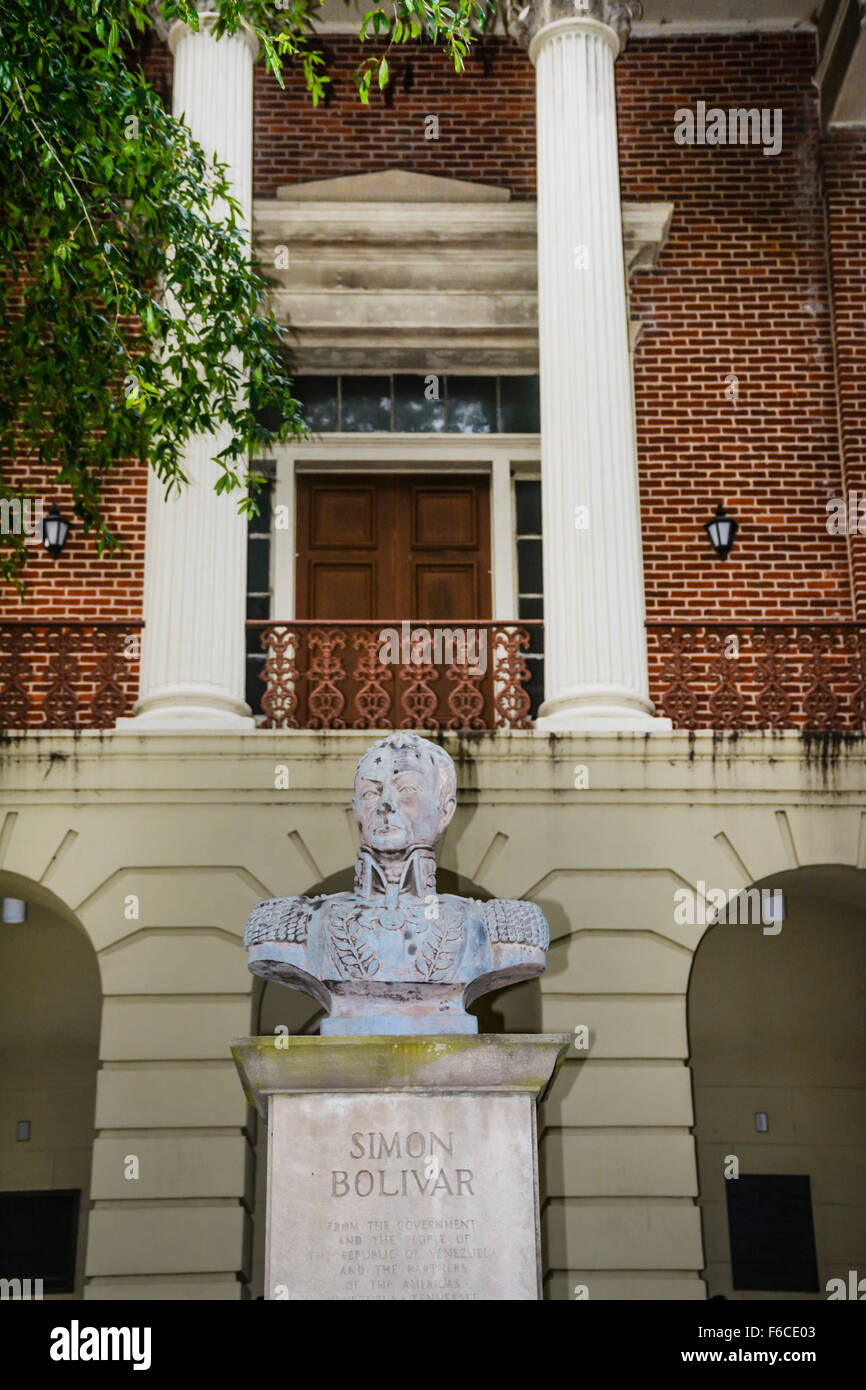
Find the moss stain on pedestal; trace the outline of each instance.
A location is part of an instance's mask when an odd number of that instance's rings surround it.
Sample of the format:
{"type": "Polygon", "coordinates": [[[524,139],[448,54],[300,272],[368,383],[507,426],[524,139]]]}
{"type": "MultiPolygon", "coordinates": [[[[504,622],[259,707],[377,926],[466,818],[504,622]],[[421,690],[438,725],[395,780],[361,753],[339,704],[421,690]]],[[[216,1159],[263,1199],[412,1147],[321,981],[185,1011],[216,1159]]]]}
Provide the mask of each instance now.
{"type": "Polygon", "coordinates": [[[348,1093],[356,1092],[493,1091],[523,1092],[538,1096],[547,1089],[570,1043],[570,1035],[380,1035],[312,1037],[269,1036],[235,1040],[230,1046],[249,1101],[265,1116],[269,1094],[315,1092],[348,1093]]]}

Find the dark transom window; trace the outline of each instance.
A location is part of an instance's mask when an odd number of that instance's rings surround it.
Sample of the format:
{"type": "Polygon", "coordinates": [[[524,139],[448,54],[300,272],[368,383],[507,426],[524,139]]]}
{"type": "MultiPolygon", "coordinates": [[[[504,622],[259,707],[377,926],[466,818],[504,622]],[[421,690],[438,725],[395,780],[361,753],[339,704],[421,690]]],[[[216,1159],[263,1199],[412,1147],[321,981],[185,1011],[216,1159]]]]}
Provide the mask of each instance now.
{"type": "Polygon", "coordinates": [[[313,375],[294,378],[294,393],[302,405],[311,432],[404,432],[482,434],[539,432],[539,388],[537,376],[465,376],[432,374],[422,375],[313,375]]]}

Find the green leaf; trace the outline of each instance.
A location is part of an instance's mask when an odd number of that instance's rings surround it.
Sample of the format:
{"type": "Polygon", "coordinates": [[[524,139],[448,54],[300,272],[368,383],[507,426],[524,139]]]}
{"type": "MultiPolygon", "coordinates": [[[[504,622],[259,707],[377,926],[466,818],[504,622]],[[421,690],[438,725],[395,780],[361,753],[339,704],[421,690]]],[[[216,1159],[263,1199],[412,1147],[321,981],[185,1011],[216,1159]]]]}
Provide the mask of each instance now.
{"type": "MultiPolygon", "coordinates": [[[[0,124],[3,142],[4,200],[0,231],[0,321],[4,331],[0,377],[0,450],[14,460],[38,456],[37,476],[68,488],[75,514],[101,553],[117,548],[101,500],[106,479],[126,459],[146,459],[168,493],[187,485],[183,459],[190,439],[226,426],[231,441],[213,467],[213,485],[243,493],[246,454],[306,433],[282,353],[290,338],[265,309],[268,283],[248,256],[237,203],[221,167],[206,184],[210,156],[125,58],[153,21],[148,0],[61,0],[41,6],[30,0],[3,0],[0,27],[0,124]],[[283,423],[272,431],[255,418],[264,409],[277,411],[283,423]]],[[[282,86],[281,62],[294,57],[313,106],[320,102],[329,80],[306,0],[291,0],[279,11],[274,0],[212,0],[217,41],[247,22],[259,38],[262,62],[282,86]]],[[[480,0],[451,0],[451,10],[434,0],[395,0],[393,13],[376,4],[359,21],[360,34],[398,42],[425,36],[439,38],[458,67],[476,37],[471,24],[490,7],[480,0]]],[[[383,90],[393,78],[382,48],[354,73],[360,102],[369,107],[373,77],[383,90]]],[[[199,13],[191,0],[159,0],[160,16],[199,27],[199,13]]],[[[0,576],[19,586],[25,555],[14,542],[0,551],[0,576]]]]}

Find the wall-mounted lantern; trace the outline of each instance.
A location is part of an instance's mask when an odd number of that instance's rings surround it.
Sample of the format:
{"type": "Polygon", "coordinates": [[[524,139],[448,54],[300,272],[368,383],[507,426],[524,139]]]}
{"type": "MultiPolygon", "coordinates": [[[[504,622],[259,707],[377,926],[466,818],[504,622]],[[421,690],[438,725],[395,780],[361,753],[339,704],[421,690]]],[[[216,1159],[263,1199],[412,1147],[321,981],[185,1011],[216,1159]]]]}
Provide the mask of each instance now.
{"type": "Polygon", "coordinates": [[[70,522],[64,518],[58,509],[56,503],[53,503],[48,516],[43,519],[43,543],[48,554],[53,558],[57,558],[64,548],[70,528],[70,522]]]}
{"type": "Polygon", "coordinates": [[[734,518],[727,516],[723,505],[719,504],[713,519],[705,524],[704,528],[715,551],[722,560],[726,558],[732,547],[740,525],[734,518]]]}

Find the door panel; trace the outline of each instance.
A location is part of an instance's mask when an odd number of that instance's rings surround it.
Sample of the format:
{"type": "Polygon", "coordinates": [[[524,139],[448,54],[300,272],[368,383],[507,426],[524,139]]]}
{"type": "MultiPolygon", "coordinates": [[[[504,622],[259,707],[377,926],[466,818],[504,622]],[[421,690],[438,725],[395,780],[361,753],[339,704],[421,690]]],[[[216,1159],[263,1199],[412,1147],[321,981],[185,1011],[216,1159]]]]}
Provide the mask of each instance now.
{"type": "Polygon", "coordinates": [[[383,528],[382,505],[387,502],[373,483],[363,479],[308,477],[301,475],[298,480],[297,507],[298,539],[297,572],[297,616],[338,620],[376,618],[378,613],[380,557],[378,551],[378,535],[383,528]]]}
{"type": "MultiPolygon", "coordinates": [[[[369,703],[373,688],[384,693],[389,727],[430,719],[425,702],[435,696],[441,725],[457,715],[461,687],[451,663],[478,660],[480,634],[465,631],[477,620],[491,617],[489,478],[476,477],[438,482],[432,474],[302,475],[298,476],[296,618],[324,622],[298,637],[298,712],[303,726],[311,715],[317,720],[323,698],[345,727],[357,724],[359,694],[369,703]],[[403,657],[384,659],[376,653],[384,639],[371,629],[327,628],[327,622],[347,622],[353,619],[393,625],[407,621],[440,627],[439,647],[420,664],[402,666],[403,657]],[[454,647],[450,631],[463,629],[454,647]]],[[[492,725],[493,679],[487,662],[476,676],[485,707],[485,727],[492,725]]]]}
{"type": "Polygon", "coordinates": [[[434,487],[412,483],[413,546],[478,549],[479,543],[478,490],[474,483],[459,487],[434,487]]]}
{"type": "Polygon", "coordinates": [[[310,597],[311,608],[317,617],[335,620],[368,619],[374,618],[374,597],[376,590],[376,563],[367,564],[331,563],[312,560],[309,571],[310,597]]]}
{"type": "Polygon", "coordinates": [[[411,611],[413,615],[423,615],[424,620],[431,619],[465,622],[480,616],[478,594],[478,577],[474,567],[469,564],[448,564],[417,561],[413,556],[413,600],[411,611]]]}
{"type": "Polygon", "coordinates": [[[459,622],[491,616],[489,479],[480,477],[442,484],[404,474],[324,477],[300,474],[298,480],[297,618],[309,619],[409,619],[459,622]]]}
{"type": "Polygon", "coordinates": [[[488,479],[469,479],[462,482],[437,485],[409,479],[408,497],[411,540],[408,575],[408,616],[413,618],[458,621],[489,617],[491,613],[489,487],[488,479]]]}
{"type": "Polygon", "coordinates": [[[346,487],[325,483],[316,483],[310,489],[309,546],[314,549],[341,549],[355,547],[375,547],[377,542],[376,491],[373,487],[346,487]]]}

